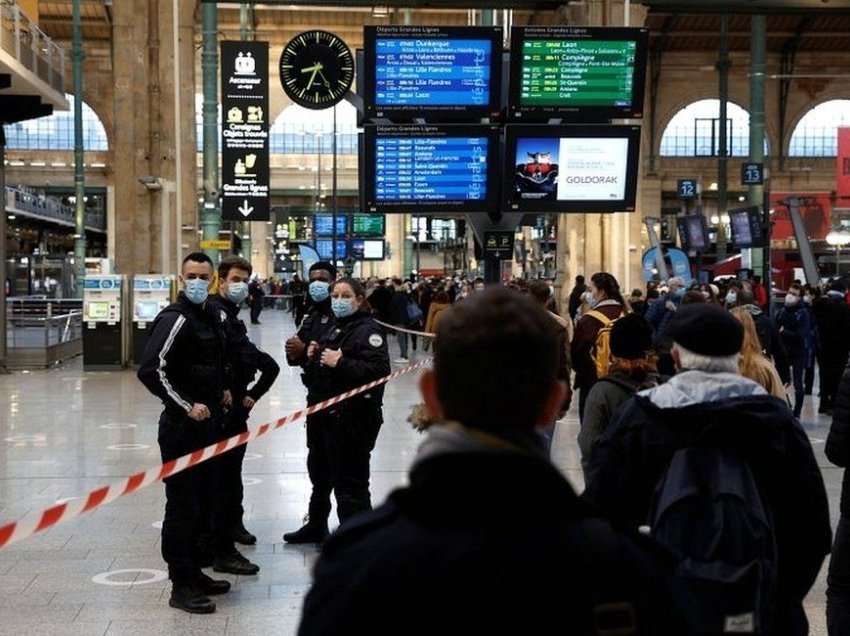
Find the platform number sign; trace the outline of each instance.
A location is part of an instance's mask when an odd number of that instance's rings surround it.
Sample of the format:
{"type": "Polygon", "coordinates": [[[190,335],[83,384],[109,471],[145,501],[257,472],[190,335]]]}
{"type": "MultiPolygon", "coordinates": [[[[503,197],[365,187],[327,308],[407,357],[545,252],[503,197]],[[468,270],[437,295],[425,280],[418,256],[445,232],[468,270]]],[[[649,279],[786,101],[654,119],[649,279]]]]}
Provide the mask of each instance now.
{"type": "Polygon", "coordinates": [[[694,179],[683,179],[678,181],[678,197],[683,200],[689,200],[697,198],[698,192],[698,182],[694,179]]]}
{"type": "Polygon", "coordinates": [[[764,184],[764,165],[761,163],[743,163],[742,168],[741,179],[742,185],[749,186],[758,186],[764,184]]]}

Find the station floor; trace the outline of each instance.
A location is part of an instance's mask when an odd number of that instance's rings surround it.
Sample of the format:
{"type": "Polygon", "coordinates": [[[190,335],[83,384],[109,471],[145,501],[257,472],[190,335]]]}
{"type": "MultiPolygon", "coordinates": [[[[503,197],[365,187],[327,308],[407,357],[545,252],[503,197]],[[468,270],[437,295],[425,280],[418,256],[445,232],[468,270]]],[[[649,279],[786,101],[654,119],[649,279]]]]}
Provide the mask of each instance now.
{"type": "MultiPolygon", "coordinates": [[[[208,634],[287,636],[296,633],[303,596],[309,587],[315,548],[284,546],[280,535],[299,526],[306,509],[309,493],[303,423],[286,426],[249,445],[244,469],[246,526],[258,536],[258,546],[243,548],[244,554],[263,568],[257,577],[227,577],[235,584],[232,593],[216,598],[218,613],[208,616],[192,616],[167,607],[169,588],[159,550],[160,526],[164,504],[164,487],[158,483],[70,522],[0,550],[0,634],[114,636],[208,634]]],[[[96,488],[160,463],[156,438],[160,405],[138,382],[133,371],[83,372],[80,358],[50,371],[17,372],[0,378],[0,525],[68,498],[79,497],[96,488]]],[[[415,373],[397,378],[386,387],[385,420],[372,461],[372,500],[378,504],[393,489],[403,483],[421,437],[405,420],[417,398],[415,373]]],[[[304,393],[298,374],[282,364],[282,372],[271,391],[255,408],[251,426],[275,419],[304,405],[304,393]]],[[[816,414],[816,396],[803,409],[804,426],[813,442],[828,488],[834,523],[837,519],[842,473],[827,462],[822,452],[829,422],[816,414]]],[[[579,491],[583,487],[576,440],[578,424],[575,407],[558,426],[553,459],[579,491]]],[[[261,317],[262,325],[249,327],[254,340],[281,360],[283,340],[294,331],[291,315],[268,309],[261,317]]],[[[825,568],[806,602],[814,635],[825,635],[825,568]]]]}

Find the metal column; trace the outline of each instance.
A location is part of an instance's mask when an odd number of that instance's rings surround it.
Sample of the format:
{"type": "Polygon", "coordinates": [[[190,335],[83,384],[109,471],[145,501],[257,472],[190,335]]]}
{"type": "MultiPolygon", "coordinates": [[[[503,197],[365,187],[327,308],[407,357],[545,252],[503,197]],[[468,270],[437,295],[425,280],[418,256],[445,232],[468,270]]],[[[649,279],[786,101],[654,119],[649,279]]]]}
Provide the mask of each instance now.
{"type": "MultiPolygon", "coordinates": [[[[751,38],[750,97],[750,162],[764,163],[765,125],[765,90],[766,68],[766,17],[762,15],[752,15],[751,38]]],[[[770,290],[770,264],[765,262],[764,252],[760,249],[753,249],[751,253],[750,266],[755,271],[765,267],[763,280],[770,290]]],[[[749,202],[751,206],[758,206],[764,213],[764,186],[749,186],[749,202]]]]}
{"type": "MultiPolygon", "coordinates": [[[[244,41],[254,41],[255,27],[253,5],[243,1],[240,7],[240,39],[244,41]]],[[[241,236],[242,256],[248,260],[248,262],[252,262],[252,252],[251,221],[243,221],[241,224],[241,236]]]]}
{"type": "Polygon", "coordinates": [[[333,128],[332,151],[332,260],[335,267],[337,259],[337,227],[336,229],[338,206],[337,185],[337,107],[335,103],[333,107],[333,128]]]}
{"type": "MultiPolygon", "coordinates": [[[[728,16],[724,14],[721,19],[719,57],[716,67],[718,72],[720,105],[719,120],[718,179],[718,216],[722,217],[727,210],[728,204],[728,88],[728,78],[731,65],[728,46],[728,16]]],[[[717,239],[718,261],[726,257],[726,251],[725,230],[721,221],[717,239]]]]}
{"type": "Polygon", "coordinates": [[[6,293],[5,289],[6,279],[9,274],[7,270],[6,253],[7,235],[6,220],[7,214],[6,209],[5,164],[5,147],[6,141],[3,123],[0,119],[0,375],[6,372],[7,347],[6,300],[6,293]]]}
{"type": "Polygon", "coordinates": [[[82,113],[83,94],[82,65],[84,57],[82,45],[81,14],[81,0],[73,0],[72,6],[73,22],[73,50],[72,54],[74,97],[74,175],[75,197],[75,278],[76,296],[82,297],[85,272],[86,238],[85,229],[85,201],[84,156],[82,113]]]}
{"type": "MultiPolygon", "coordinates": [[[[203,240],[217,240],[221,224],[219,200],[218,131],[218,93],[217,89],[218,69],[217,28],[217,5],[213,3],[202,3],[202,34],[203,40],[201,62],[203,78],[203,175],[204,199],[200,222],[203,240]]],[[[217,264],[219,253],[218,249],[205,249],[204,251],[217,264]]]]}

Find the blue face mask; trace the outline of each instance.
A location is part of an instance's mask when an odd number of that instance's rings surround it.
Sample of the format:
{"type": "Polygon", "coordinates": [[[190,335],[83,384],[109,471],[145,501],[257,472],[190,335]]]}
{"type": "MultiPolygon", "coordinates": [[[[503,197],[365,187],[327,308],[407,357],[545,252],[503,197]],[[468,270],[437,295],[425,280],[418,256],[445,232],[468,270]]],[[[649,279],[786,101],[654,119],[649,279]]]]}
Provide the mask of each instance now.
{"type": "Polygon", "coordinates": [[[686,290],[683,288],[679,288],[673,293],[673,297],[677,299],[681,299],[685,296],[686,290]]]}
{"type": "Polygon", "coordinates": [[[329,296],[329,284],[328,282],[316,280],[310,283],[308,290],[311,298],[314,302],[319,303],[325,301],[329,296]]]}
{"type": "Polygon", "coordinates": [[[198,278],[196,279],[189,279],[185,281],[185,294],[189,301],[195,304],[199,305],[204,303],[208,297],[209,281],[198,278]]]}
{"type": "Polygon", "coordinates": [[[333,298],[331,302],[332,311],[337,318],[345,318],[354,314],[355,312],[354,299],[333,298]]]}
{"type": "Polygon", "coordinates": [[[248,284],[244,282],[236,282],[228,284],[226,295],[229,300],[238,305],[246,299],[249,293],[248,284]]]}

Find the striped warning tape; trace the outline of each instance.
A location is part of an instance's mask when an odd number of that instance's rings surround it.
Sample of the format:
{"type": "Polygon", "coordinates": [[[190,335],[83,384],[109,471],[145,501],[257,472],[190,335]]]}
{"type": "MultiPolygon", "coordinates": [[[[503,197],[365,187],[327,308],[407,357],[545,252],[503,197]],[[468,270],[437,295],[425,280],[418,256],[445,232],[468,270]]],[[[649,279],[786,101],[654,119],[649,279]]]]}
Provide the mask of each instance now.
{"type": "Polygon", "coordinates": [[[429,364],[431,359],[426,359],[382,378],[280,418],[273,422],[265,423],[249,431],[231,437],[145,471],[136,473],[119,482],[92,490],[87,496],[54,505],[42,511],[29,513],[20,519],[0,527],[0,549],[105,505],[121,497],[135,492],[165,478],[172,476],[247,443],[287,424],[326,409],[354,396],[363,393],[403,375],[419,369],[429,364]]]}
{"type": "Polygon", "coordinates": [[[424,332],[412,330],[389,324],[373,318],[374,322],[375,322],[387,328],[397,331],[423,337],[432,338],[436,337],[435,333],[424,332]]]}

